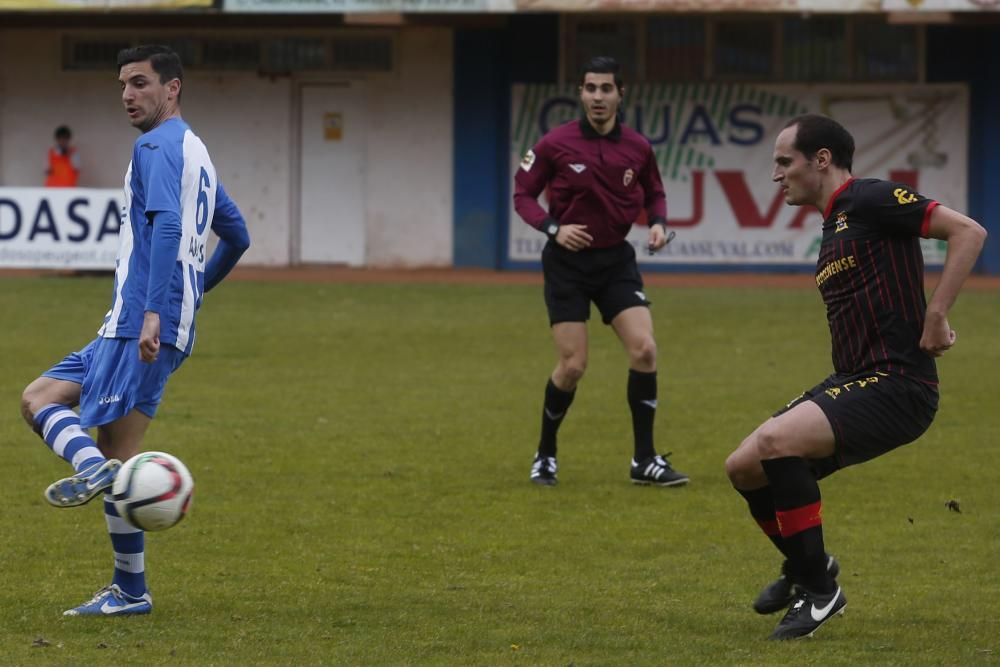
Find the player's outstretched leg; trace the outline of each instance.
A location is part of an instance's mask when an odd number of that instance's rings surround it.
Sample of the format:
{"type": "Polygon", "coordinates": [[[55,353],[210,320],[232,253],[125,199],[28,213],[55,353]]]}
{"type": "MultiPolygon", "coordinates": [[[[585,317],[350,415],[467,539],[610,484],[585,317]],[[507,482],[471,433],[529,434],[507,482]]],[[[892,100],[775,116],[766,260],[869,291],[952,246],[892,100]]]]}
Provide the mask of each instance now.
{"type": "Polygon", "coordinates": [[[74,608],[65,611],[64,616],[116,616],[148,614],[152,611],[152,601],[148,592],[138,597],[134,597],[127,594],[116,584],[112,584],[101,589],[88,601],[74,608]]]}
{"type": "Polygon", "coordinates": [[[105,490],[111,487],[122,464],[118,459],[104,459],[79,472],[75,475],[61,479],[49,485],[44,494],[47,501],[55,507],[70,507],[79,506],[87,503],[105,490]]]}
{"type": "Polygon", "coordinates": [[[67,406],[59,404],[51,404],[43,407],[34,416],[34,429],[53,452],[71,464],[76,471],[75,475],[59,480],[48,487],[45,492],[46,501],[57,507],[70,507],[85,504],[106,488],[110,487],[121,464],[118,460],[106,460],[88,433],[81,427],[79,416],[67,406]]]}

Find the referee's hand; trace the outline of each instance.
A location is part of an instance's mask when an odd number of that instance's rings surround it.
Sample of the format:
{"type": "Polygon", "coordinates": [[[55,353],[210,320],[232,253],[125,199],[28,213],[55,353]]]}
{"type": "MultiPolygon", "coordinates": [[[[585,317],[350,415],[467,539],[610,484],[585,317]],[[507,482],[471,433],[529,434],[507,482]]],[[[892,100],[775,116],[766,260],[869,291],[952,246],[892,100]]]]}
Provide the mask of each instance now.
{"type": "Polygon", "coordinates": [[[566,224],[560,226],[555,238],[556,243],[571,251],[578,251],[589,247],[593,241],[593,237],[586,231],[587,227],[585,225],[571,224],[566,224]]]}
{"type": "Polygon", "coordinates": [[[649,253],[653,254],[663,248],[667,242],[666,232],[664,226],[660,224],[654,224],[649,227],[648,240],[647,245],[649,253]]]}

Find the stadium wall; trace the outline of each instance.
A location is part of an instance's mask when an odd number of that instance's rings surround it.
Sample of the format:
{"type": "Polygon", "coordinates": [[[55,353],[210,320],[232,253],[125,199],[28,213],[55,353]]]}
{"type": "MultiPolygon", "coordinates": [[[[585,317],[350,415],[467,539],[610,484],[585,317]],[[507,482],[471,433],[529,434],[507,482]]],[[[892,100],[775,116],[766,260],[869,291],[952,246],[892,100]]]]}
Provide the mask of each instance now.
{"type": "Polygon", "coordinates": [[[512,15],[505,28],[459,29],[455,31],[455,102],[454,147],[455,237],[453,262],[455,266],[500,268],[503,264],[503,255],[507,246],[507,220],[511,190],[509,175],[510,103],[511,81],[545,82],[555,80],[558,70],[558,25],[557,15],[512,15]]]}
{"type": "Polygon", "coordinates": [[[1000,26],[978,27],[933,26],[928,31],[928,50],[927,77],[930,82],[964,80],[970,81],[970,101],[969,214],[991,231],[982,254],[979,267],[983,273],[1000,274],[1000,209],[995,202],[995,192],[1000,179],[1000,125],[997,121],[1000,116],[1000,60],[983,55],[996,52],[996,44],[1000,36],[1000,26]]]}
{"type": "MultiPolygon", "coordinates": [[[[452,29],[436,27],[406,27],[396,33],[396,67],[391,74],[369,76],[366,84],[368,118],[365,202],[366,264],[374,266],[445,266],[452,263],[453,228],[453,104],[452,29]]],[[[81,188],[120,188],[135,136],[121,108],[114,65],[106,71],[67,71],[62,68],[62,38],[73,30],[23,28],[0,31],[0,187],[31,187],[43,183],[46,155],[55,127],[65,123],[72,127],[82,163],[81,188]]],[[[295,87],[303,81],[337,82],[331,75],[265,77],[252,73],[187,71],[182,105],[184,117],[208,145],[226,188],[238,202],[249,224],[254,243],[245,261],[252,264],[280,266],[295,262],[294,201],[298,195],[294,179],[296,114],[295,87]]],[[[111,34],[90,28],[88,36],[111,34]]]]}

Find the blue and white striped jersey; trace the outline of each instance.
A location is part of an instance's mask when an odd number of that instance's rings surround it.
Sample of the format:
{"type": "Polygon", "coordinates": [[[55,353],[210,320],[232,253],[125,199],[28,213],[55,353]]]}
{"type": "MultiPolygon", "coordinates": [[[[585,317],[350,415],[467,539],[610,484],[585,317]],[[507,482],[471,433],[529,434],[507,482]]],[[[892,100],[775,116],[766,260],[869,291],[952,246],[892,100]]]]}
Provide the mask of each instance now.
{"type": "Polygon", "coordinates": [[[98,334],[106,338],[138,338],[142,327],[149,286],[154,215],[169,211],[179,216],[181,231],[179,250],[160,313],[160,345],[171,345],[190,355],[195,337],[195,315],[201,304],[205,285],[206,247],[210,227],[223,238],[236,226],[245,234],[245,224],[237,208],[218,182],[216,171],[205,146],[180,117],[169,119],[136,140],[124,184],[125,202],[116,267],[112,305],[98,334]]]}

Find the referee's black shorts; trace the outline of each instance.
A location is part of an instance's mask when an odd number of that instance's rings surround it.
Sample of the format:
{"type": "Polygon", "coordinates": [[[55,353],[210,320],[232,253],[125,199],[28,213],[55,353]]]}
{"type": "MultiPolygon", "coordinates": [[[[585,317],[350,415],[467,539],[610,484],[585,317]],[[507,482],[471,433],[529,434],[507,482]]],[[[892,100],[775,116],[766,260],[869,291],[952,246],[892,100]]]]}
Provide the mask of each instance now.
{"type": "Polygon", "coordinates": [[[834,374],[804,393],[773,415],[777,416],[804,401],[811,400],[824,412],[832,427],[835,437],[835,453],[829,457],[811,461],[816,477],[822,478],[844,467],[870,460],[917,439],[929,428],[937,411],[939,396],[937,386],[899,375],[874,371],[851,376],[834,374]]]}
{"type": "Polygon", "coordinates": [[[594,303],[601,313],[603,322],[608,325],[622,310],[636,306],[649,306],[650,302],[645,296],[633,246],[628,241],[609,248],[587,249],[575,252],[566,249],[551,240],[545,246],[542,253],[545,300],[551,325],[563,322],[586,322],[590,316],[590,302],[594,303]]]}

